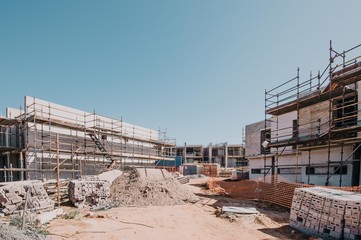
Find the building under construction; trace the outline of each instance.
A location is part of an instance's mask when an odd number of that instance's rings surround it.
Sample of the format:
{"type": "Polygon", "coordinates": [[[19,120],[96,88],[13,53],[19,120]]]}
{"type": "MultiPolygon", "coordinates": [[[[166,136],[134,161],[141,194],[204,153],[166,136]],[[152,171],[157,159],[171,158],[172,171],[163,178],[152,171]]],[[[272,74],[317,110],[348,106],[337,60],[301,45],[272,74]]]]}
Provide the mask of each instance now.
{"type": "Polygon", "coordinates": [[[167,138],[165,134],[155,130],[145,128],[114,119],[87,112],[26,96],[24,100],[24,108],[20,109],[7,108],[6,117],[0,117],[0,181],[13,181],[30,179],[77,178],[83,175],[96,174],[110,168],[123,169],[128,166],[153,166],[156,160],[174,160],[174,152],[175,142],[167,138]]]}
{"type": "Polygon", "coordinates": [[[229,168],[244,167],[249,166],[245,158],[245,150],[243,144],[232,144],[224,143],[214,144],[210,143],[208,146],[198,145],[190,145],[186,144],[183,146],[176,146],[176,155],[182,157],[183,163],[217,163],[222,167],[229,168]]]}
{"type": "Polygon", "coordinates": [[[360,185],[361,123],[360,111],[361,107],[361,97],[359,93],[361,89],[361,45],[352,48],[341,52],[334,50],[330,41],[329,63],[325,70],[316,74],[310,73],[310,77],[306,81],[301,80],[299,68],[295,77],[284,83],[270,90],[265,90],[265,120],[257,123],[251,124],[246,127],[246,156],[249,161],[251,178],[265,178],[269,175],[295,182],[300,182],[308,184],[338,186],[353,186],[360,185]]]}

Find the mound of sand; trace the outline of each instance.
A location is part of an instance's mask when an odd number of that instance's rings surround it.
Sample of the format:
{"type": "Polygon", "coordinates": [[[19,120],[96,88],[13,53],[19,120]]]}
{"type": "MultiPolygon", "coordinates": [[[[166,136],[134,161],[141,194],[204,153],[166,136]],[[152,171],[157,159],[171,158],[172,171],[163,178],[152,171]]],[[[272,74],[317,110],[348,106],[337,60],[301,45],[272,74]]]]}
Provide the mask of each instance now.
{"type": "Polygon", "coordinates": [[[171,176],[168,172],[157,169],[135,169],[130,172],[119,177],[113,181],[111,188],[111,200],[119,205],[134,205],[145,206],[150,205],[159,206],[184,204],[185,202],[189,202],[193,203],[198,201],[200,199],[192,193],[189,189],[171,176]]]}

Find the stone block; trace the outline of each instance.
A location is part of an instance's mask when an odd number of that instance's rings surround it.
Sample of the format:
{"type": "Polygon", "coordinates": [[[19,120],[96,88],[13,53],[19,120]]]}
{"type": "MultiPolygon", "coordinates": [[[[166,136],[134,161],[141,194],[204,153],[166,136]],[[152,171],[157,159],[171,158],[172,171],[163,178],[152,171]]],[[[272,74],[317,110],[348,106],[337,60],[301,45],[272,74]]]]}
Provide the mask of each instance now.
{"type": "Polygon", "coordinates": [[[48,223],[49,222],[58,216],[61,216],[64,212],[62,208],[58,208],[48,212],[41,213],[36,216],[36,219],[37,223],[42,224],[48,223]]]}

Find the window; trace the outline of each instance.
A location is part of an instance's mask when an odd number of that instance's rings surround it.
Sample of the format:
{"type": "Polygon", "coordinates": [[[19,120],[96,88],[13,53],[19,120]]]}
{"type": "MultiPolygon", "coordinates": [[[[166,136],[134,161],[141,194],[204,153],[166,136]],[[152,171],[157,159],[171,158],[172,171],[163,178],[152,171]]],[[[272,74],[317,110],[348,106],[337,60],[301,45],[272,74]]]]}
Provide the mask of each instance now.
{"type": "Polygon", "coordinates": [[[337,167],[339,166],[335,167],[334,168],[334,173],[336,174],[343,175],[347,175],[347,166],[337,167]]]}
{"type": "Polygon", "coordinates": [[[315,168],[313,167],[306,167],[306,175],[311,175],[315,174],[315,168]]]}
{"type": "Polygon", "coordinates": [[[299,167],[297,168],[278,168],[277,170],[278,174],[289,175],[300,174],[301,172],[301,168],[299,167]]]}
{"type": "MultiPolygon", "coordinates": [[[[306,167],[306,175],[327,175],[328,169],[328,167],[306,167]]],[[[330,169],[329,174],[336,174],[347,175],[347,166],[341,166],[343,167],[335,166],[331,166],[330,169]]]]}
{"type": "Polygon", "coordinates": [[[251,169],[251,173],[254,174],[261,174],[261,169],[259,168],[257,169],[251,169]]]}
{"type": "Polygon", "coordinates": [[[264,129],[266,130],[261,130],[260,135],[261,135],[260,138],[261,138],[260,141],[260,150],[261,150],[260,154],[269,154],[270,152],[270,148],[266,148],[261,144],[265,141],[266,141],[270,142],[271,140],[271,129],[264,129]]]}

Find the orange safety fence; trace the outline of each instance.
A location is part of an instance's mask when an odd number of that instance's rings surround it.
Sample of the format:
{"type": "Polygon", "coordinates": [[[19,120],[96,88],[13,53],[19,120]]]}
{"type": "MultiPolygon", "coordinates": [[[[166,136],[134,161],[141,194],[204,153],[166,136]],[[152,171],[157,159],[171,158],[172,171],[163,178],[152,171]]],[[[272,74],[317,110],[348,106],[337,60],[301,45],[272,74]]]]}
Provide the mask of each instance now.
{"type": "MultiPolygon", "coordinates": [[[[254,180],[230,181],[228,180],[222,181],[211,178],[207,183],[209,189],[216,193],[225,194],[233,198],[245,200],[258,200],[267,202],[279,205],[287,208],[291,208],[294,191],[295,188],[310,187],[314,187],[314,185],[302,184],[303,183],[290,182],[286,180],[279,177],[269,177],[264,181],[263,179],[258,181],[254,180]]],[[[326,188],[330,188],[348,191],[361,192],[361,185],[356,187],[324,187],[326,188]]]]}

